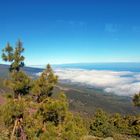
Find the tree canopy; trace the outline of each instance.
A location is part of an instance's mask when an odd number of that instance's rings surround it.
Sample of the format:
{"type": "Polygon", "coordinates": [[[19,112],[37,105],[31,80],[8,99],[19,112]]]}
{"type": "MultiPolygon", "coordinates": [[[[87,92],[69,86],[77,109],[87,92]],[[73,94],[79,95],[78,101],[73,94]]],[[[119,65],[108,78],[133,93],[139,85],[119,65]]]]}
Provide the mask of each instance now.
{"type": "Polygon", "coordinates": [[[135,94],[133,98],[133,101],[134,105],[140,107],[140,93],[136,94],[135,94]]]}

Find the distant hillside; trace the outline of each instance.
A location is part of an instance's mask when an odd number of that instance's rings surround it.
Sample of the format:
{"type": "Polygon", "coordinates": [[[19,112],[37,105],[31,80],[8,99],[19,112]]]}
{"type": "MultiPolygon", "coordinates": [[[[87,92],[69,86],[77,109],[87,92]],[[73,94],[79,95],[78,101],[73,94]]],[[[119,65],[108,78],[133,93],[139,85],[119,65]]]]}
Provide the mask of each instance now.
{"type": "Polygon", "coordinates": [[[136,107],[133,106],[131,97],[125,97],[119,96],[112,94],[107,94],[99,90],[87,88],[83,86],[72,85],[62,83],[64,84],[60,84],[60,86],[57,90],[60,90],[60,87],[64,91],[68,98],[69,99],[70,107],[71,110],[77,112],[77,111],[82,113],[83,114],[87,115],[91,115],[97,110],[95,109],[101,108],[109,113],[113,113],[130,114],[136,114],[140,113],[140,109],[136,107]]]}
{"type": "MultiPolygon", "coordinates": [[[[25,68],[22,69],[26,72],[26,73],[30,75],[34,75],[34,74],[42,71],[44,69],[38,68],[25,67],[25,68]]],[[[0,77],[3,78],[7,76],[8,74],[8,70],[9,66],[8,65],[0,64],[0,77]]]]}
{"type": "Polygon", "coordinates": [[[5,78],[7,76],[8,72],[8,65],[6,65],[0,64],[0,76],[1,78],[5,78]]]}
{"type": "MultiPolygon", "coordinates": [[[[1,64],[0,65],[0,93],[4,93],[5,91],[8,92],[9,90],[3,85],[3,81],[7,76],[8,78],[8,71],[9,65],[1,64]]],[[[33,77],[35,77],[35,73],[36,73],[40,72],[44,69],[36,68],[25,67],[24,70],[26,73],[33,77]]]]}

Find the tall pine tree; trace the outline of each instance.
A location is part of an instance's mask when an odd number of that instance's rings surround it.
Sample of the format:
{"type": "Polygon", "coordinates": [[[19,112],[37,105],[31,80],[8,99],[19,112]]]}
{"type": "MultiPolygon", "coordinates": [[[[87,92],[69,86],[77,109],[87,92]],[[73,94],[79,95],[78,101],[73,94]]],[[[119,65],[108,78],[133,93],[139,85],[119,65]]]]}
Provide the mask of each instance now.
{"type": "Polygon", "coordinates": [[[58,77],[55,75],[54,74],[52,69],[50,65],[48,64],[46,68],[41,74],[38,79],[37,78],[34,82],[34,85],[32,90],[34,97],[35,95],[36,100],[38,103],[44,101],[42,100],[46,99],[46,97],[51,97],[53,93],[54,86],[56,85],[58,77]]]}
{"type": "Polygon", "coordinates": [[[22,95],[24,95],[28,93],[29,93],[30,88],[31,86],[30,82],[31,82],[30,78],[26,75],[26,73],[22,71],[22,69],[24,66],[24,59],[25,59],[23,55],[22,54],[24,50],[24,48],[22,46],[22,42],[19,40],[17,43],[15,48],[14,48],[8,43],[7,42],[7,46],[3,49],[2,58],[5,62],[9,62],[10,64],[9,71],[9,75],[10,77],[5,82],[6,85],[11,89],[12,89],[13,93],[14,93],[14,97],[16,98],[22,95]]]}

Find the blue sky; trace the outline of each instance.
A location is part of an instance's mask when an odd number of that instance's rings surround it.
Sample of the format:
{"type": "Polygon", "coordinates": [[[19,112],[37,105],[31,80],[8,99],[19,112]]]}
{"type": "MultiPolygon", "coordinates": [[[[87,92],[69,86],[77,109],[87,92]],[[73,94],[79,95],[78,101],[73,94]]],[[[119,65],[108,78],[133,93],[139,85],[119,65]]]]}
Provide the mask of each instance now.
{"type": "Polygon", "coordinates": [[[17,39],[22,39],[25,49],[26,63],[28,65],[43,65],[48,63],[55,64],[65,63],[98,62],[140,62],[140,0],[0,0],[0,50],[5,46],[7,41],[8,41],[14,46],[17,39]]]}

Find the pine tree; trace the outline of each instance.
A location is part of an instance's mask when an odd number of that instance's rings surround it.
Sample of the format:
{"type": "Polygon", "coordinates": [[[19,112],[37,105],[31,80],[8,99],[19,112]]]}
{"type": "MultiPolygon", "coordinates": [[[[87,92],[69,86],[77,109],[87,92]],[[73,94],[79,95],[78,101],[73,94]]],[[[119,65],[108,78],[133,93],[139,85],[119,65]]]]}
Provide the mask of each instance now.
{"type": "Polygon", "coordinates": [[[111,121],[108,114],[101,109],[98,109],[95,113],[90,125],[90,134],[95,136],[104,137],[112,136],[113,128],[113,126],[110,121],[111,121]]]}
{"type": "Polygon", "coordinates": [[[5,62],[10,62],[9,75],[10,75],[9,79],[5,81],[5,83],[9,88],[13,90],[14,94],[15,99],[16,98],[22,95],[24,95],[28,93],[29,93],[29,91],[31,87],[31,83],[30,83],[31,81],[29,77],[27,76],[25,72],[23,72],[21,68],[25,67],[24,66],[24,59],[25,59],[23,55],[22,54],[24,50],[24,48],[22,46],[22,42],[20,41],[18,41],[16,46],[15,48],[11,47],[12,46],[8,43],[7,42],[7,46],[3,49],[2,58],[5,62]]]}
{"type": "MultiPolygon", "coordinates": [[[[78,140],[85,134],[87,134],[86,128],[84,126],[80,121],[81,118],[77,118],[72,115],[68,110],[68,103],[66,97],[63,93],[57,93],[55,97],[53,96],[52,98],[53,90],[54,88],[57,83],[57,81],[58,77],[54,74],[52,69],[50,65],[48,64],[46,68],[38,78],[34,82],[32,93],[36,98],[36,104],[38,104],[36,114],[35,112],[34,120],[40,120],[38,125],[36,123],[36,126],[38,126],[38,130],[34,130],[34,133],[29,135],[36,135],[38,139],[39,138],[43,140],[47,139],[50,140],[56,139],[65,140],[65,139],[72,140],[78,140]]],[[[28,128],[26,132],[29,132],[28,128]]],[[[35,124],[32,125],[35,126],[35,124]]]]}
{"type": "Polygon", "coordinates": [[[134,105],[140,107],[140,93],[136,94],[135,94],[133,98],[133,101],[134,105]]]}
{"type": "Polygon", "coordinates": [[[18,71],[16,72],[20,71],[20,67],[21,69],[24,65],[24,58],[25,60],[24,56],[20,55],[23,53],[24,49],[22,46],[22,42],[19,40],[16,45],[15,49],[9,44],[11,43],[7,43],[7,46],[3,49],[2,58],[3,60],[7,62],[11,62],[10,69],[9,67],[10,72],[14,71],[18,71]]]}
{"type": "Polygon", "coordinates": [[[22,69],[24,66],[24,57],[22,54],[24,50],[24,49],[22,46],[22,42],[20,41],[18,41],[15,48],[11,47],[12,46],[8,43],[6,47],[3,49],[2,58],[5,62],[9,62],[10,63],[9,72],[9,76],[7,80],[5,80],[5,85],[9,87],[13,92],[14,94],[14,98],[19,99],[17,100],[12,100],[3,106],[3,120],[6,127],[10,130],[10,128],[12,129],[9,134],[11,135],[11,140],[12,140],[16,137],[17,138],[26,137],[24,133],[22,122],[23,122],[23,117],[25,117],[24,112],[24,110],[27,108],[23,105],[25,104],[25,100],[20,98],[21,96],[26,94],[29,93],[31,86],[31,81],[30,79],[22,69]]]}
{"type": "Polygon", "coordinates": [[[46,68],[39,77],[39,78],[34,81],[34,83],[33,87],[32,92],[36,99],[36,100],[38,103],[44,101],[42,100],[46,99],[46,97],[51,97],[53,93],[54,86],[56,85],[58,77],[55,75],[54,74],[52,69],[50,65],[48,64],[46,68]]]}

